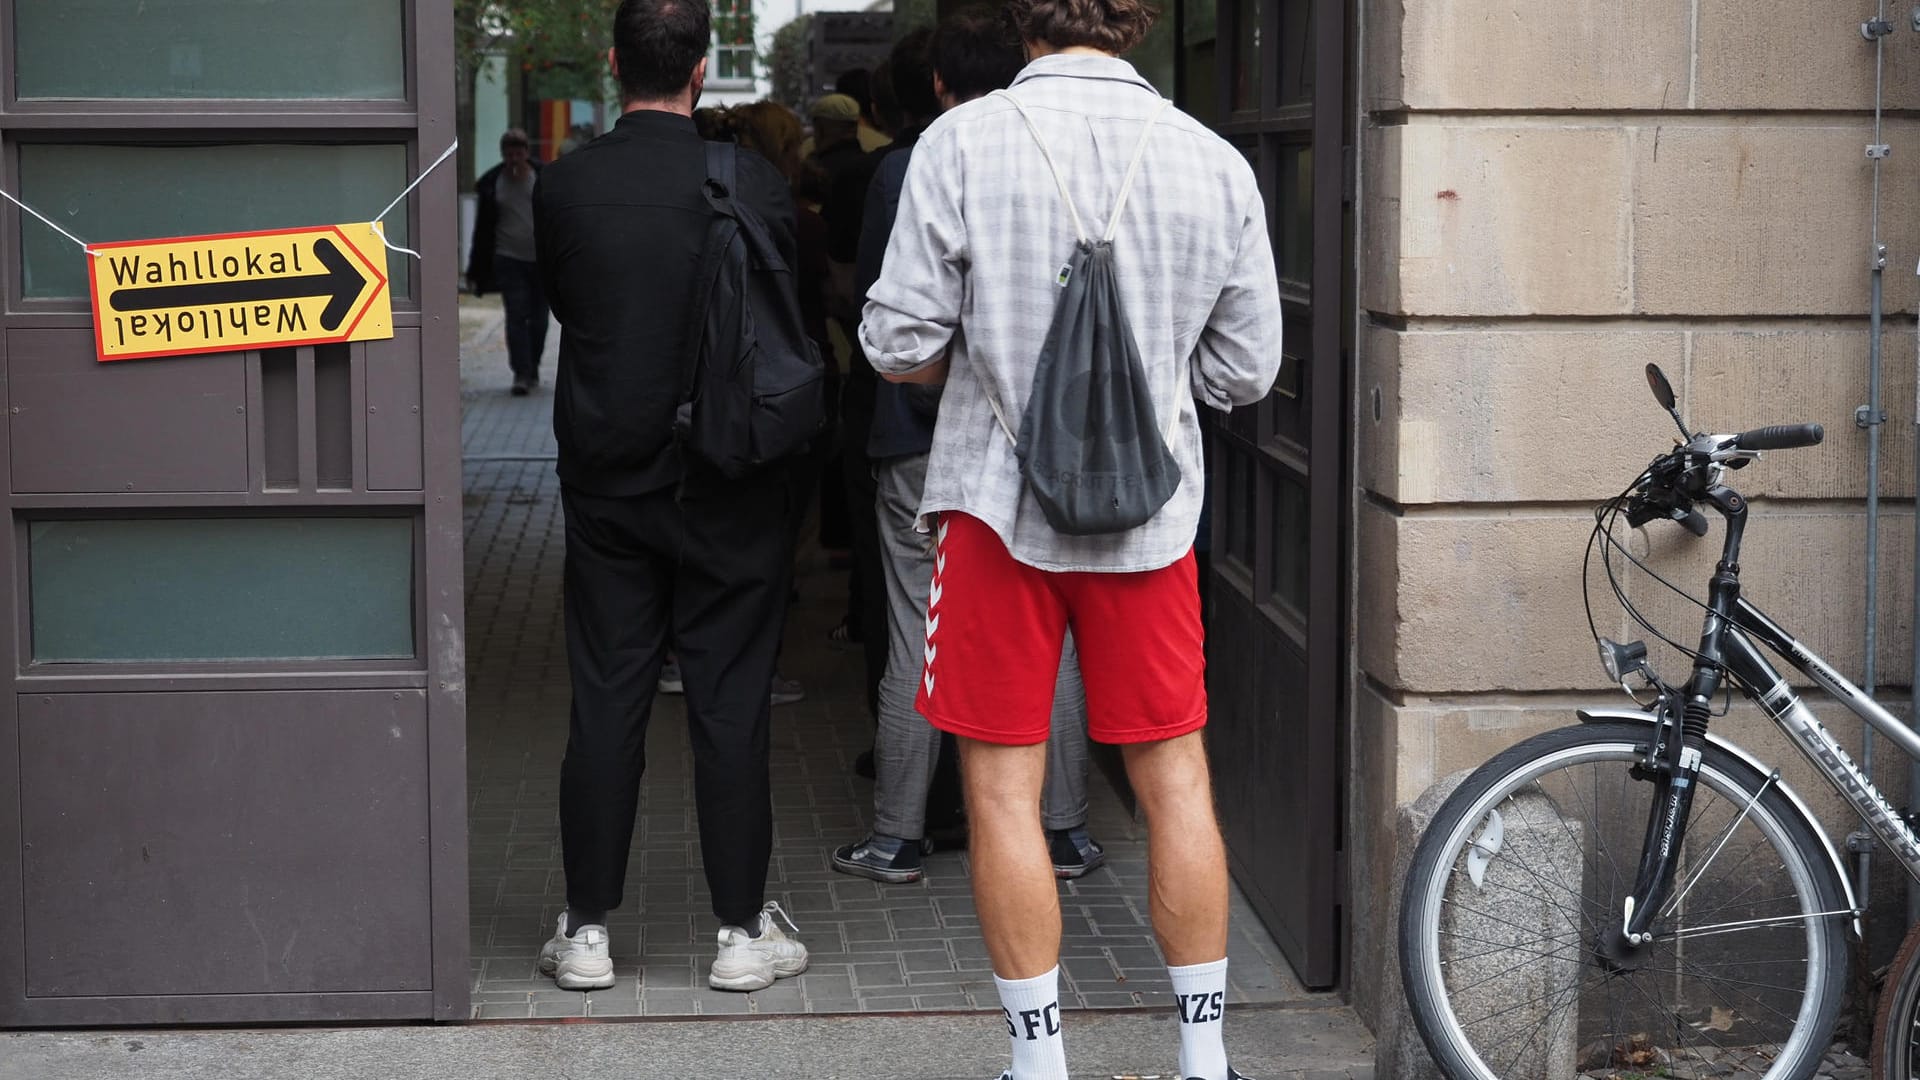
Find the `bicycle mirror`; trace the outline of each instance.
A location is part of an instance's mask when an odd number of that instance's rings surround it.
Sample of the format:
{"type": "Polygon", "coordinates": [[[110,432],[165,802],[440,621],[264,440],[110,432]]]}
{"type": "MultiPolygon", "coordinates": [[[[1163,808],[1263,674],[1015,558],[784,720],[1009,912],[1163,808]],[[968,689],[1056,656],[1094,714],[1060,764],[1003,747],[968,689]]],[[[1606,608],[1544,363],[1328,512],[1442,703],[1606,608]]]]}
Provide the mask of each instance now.
{"type": "Polygon", "coordinates": [[[1657,364],[1650,363],[1646,365],[1646,376],[1657,402],[1667,411],[1678,427],[1683,441],[1689,438],[1687,426],[1676,406],[1676,396],[1670,382],[1657,364]]]}
{"type": "Polygon", "coordinates": [[[1646,367],[1646,377],[1656,400],[1665,410],[1672,411],[1676,406],[1676,397],[1670,382],[1656,363],[1648,363],[1646,367]]]}

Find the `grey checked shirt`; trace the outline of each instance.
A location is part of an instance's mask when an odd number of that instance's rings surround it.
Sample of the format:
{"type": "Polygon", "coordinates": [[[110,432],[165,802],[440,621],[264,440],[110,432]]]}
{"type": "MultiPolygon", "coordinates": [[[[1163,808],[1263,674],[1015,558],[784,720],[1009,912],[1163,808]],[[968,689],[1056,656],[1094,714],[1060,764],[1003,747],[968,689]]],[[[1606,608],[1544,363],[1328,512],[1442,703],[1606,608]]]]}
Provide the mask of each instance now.
{"type": "MultiPolygon", "coordinates": [[[[1247,160],[1221,138],[1176,108],[1161,112],[1114,240],[1114,266],[1159,416],[1180,412],[1169,443],[1183,479],[1173,498],[1148,523],[1125,533],[1077,538],[1054,532],[1020,478],[1017,457],[992,413],[991,393],[1017,432],[1058,293],[1054,280],[1075,246],[1073,223],[1035,140],[1012,103],[989,97],[956,107],[929,128],[915,149],[880,278],[869,292],[859,336],[867,357],[883,375],[909,372],[948,356],[950,368],[936,428],[920,514],[962,511],[992,527],[1017,561],[1047,571],[1133,572],[1161,568],[1181,559],[1194,542],[1203,497],[1201,435],[1195,399],[1221,411],[1262,399],[1273,384],[1281,361],[1281,310],[1263,203],[1247,160]]],[[[1044,136],[1090,235],[1103,234],[1144,123],[1161,99],[1125,60],[1089,55],[1052,55],[1028,64],[1011,88],[1044,136]]]]}

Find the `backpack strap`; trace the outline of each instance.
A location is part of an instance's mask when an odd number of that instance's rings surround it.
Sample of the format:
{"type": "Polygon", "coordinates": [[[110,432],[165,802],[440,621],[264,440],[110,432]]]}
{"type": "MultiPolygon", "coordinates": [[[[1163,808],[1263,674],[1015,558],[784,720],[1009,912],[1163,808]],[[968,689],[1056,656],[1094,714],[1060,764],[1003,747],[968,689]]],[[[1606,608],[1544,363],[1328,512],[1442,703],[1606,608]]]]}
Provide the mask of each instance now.
{"type": "Polygon", "coordinates": [[[1077,240],[1084,243],[1088,238],[1085,228],[1062,175],[1036,125],[1024,105],[1009,90],[1001,89],[992,92],[991,96],[1002,98],[1012,104],[1020,114],[1055,179],[1058,190],[1072,218],[1077,240]]]}
{"type": "Polygon", "coordinates": [[[1163,98],[1146,120],[1123,182],[1119,197],[1110,217],[1103,240],[1110,243],[1115,235],[1120,218],[1128,200],[1147,147],[1149,137],[1162,112],[1172,104],[1171,100],[1163,98]]]}
{"type": "MultiPolygon", "coordinates": [[[[1128,201],[1153,129],[1167,107],[1172,105],[1171,99],[1161,98],[1146,120],[1123,180],[1121,190],[1102,239],[1109,244],[1115,235],[1121,215],[1128,201]]],[[[1072,219],[1077,240],[1084,244],[1088,239],[1084,225],[1058,166],[1026,107],[1007,89],[992,91],[991,96],[1003,98],[1019,112],[1047,164],[1072,219]]],[[[1164,433],[1165,441],[1171,443],[1178,426],[1182,394],[1185,390],[1189,364],[1177,364],[1172,414],[1164,433]]],[[[1017,446],[1017,438],[1007,420],[997,395],[983,385],[989,404],[1001,429],[1011,445],[1017,446]]]]}
{"type": "MultiPolygon", "coordinates": [[[[1023,104],[1008,89],[994,90],[992,96],[1000,97],[1012,104],[1020,114],[1048,166],[1073,222],[1077,240],[1084,243],[1088,240],[1087,232],[1059,168],[1031,115],[1023,104]]],[[[1146,120],[1124,178],[1121,190],[1102,239],[1110,243],[1116,233],[1119,219],[1129,198],[1152,131],[1164,110],[1173,103],[1170,99],[1161,98],[1146,120]]]]}
{"type": "Polygon", "coordinates": [[[721,267],[724,245],[728,238],[725,232],[726,221],[734,217],[733,191],[736,175],[736,146],[729,142],[705,142],[706,177],[702,185],[703,194],[715,213],[708,227],[704,249],[696,271],[696,286],[682,338],[687,355],[683,367],[679,399],[684,404],[693,398],[699,358],[707,319],[707,309],[713,286],[721,267]]]}

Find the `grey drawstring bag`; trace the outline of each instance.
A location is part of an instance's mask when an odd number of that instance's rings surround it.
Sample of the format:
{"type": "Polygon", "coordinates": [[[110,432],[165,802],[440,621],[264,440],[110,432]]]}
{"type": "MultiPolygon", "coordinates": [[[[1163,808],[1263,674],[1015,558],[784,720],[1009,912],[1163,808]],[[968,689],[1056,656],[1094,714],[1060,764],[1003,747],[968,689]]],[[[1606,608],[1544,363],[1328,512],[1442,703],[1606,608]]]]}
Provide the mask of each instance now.
{"type": "Polygon", "coordinates": [[[1076,228],[1076,247],[1055,282],[1060,288],[1050,329],[1039,354],[1019,437],[1008,426],[999,401],[989,390],[988,400],[1020,463],[1022,476],[1054,531],[1077,536],[1121,533],[1147,523],[1174,494],[1182,478],[1167,444],[1178,421],[1179,396],[1172,398],[1173,420],[1162,434],[1142,361],[1124,306],[1113,266],[1112,242],[1155,122],[1170,102],[1163,100],[1146,121],[1104,236],[1090,240],[1063,178],[1030,115],[1011,93],[996,91],[1019,110],[1055,179],[1076,228]]]}

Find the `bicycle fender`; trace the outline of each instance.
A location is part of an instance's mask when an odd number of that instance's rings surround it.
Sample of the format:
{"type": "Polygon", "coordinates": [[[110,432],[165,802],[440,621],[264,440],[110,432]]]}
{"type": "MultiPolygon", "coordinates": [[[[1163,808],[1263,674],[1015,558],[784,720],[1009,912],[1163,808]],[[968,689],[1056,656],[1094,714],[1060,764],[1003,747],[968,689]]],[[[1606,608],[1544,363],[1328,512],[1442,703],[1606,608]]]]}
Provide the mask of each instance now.
{"type": "MultiPolygon", "coordinates": [[[[1801,797],[1783,778],[1773,784],[1783,794],[1821,843],[1843,890],[1846,903],[1856,914],[1852,922],[1855,937],[1863,939],[1863,929],[1858,913],[1863,910],[1855,894],[1854,882],[1842,858],[1833,845],[1826,831],[1801,797]]],[[[1577,715],[1581,723],[1630,722],[1658,725],[1659,717],[1643,710],[1611,708],[1579,709],[1577,715]]],[[[1709,733],[1706,739],[1709,743],[1742,761],[1763,776],[1772,775],[1775,771],[1740,747],[1709,733]]]]}

